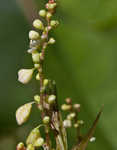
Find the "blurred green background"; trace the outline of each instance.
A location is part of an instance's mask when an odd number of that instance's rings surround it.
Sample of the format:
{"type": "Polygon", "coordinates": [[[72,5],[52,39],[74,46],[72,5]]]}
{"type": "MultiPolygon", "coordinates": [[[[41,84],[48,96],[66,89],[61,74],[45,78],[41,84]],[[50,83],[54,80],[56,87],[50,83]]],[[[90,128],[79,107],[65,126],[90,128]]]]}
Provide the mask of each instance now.
{"type": "MultiPolygon", "coordinates": [[[[103,103],[104,105],[104,110],[95,132],[96,142],[89,144],[87,150],[97,150],[101,149],[106,150],[117,150],[117,73],[117,1],[115,0],[59,0],[59,6],[56,16],[60,22],[60,27],[55,31],[53,35],[57,40],[56,44],[48,49],[48,53],[46,57],[46,66],[45,71],[48,78],[56,79],[59,98],[59,104],[63,103],[66,97],[72,97],[74,102],[82,104],[80,118],[85,120],[85,129],[87,131],[103,103]]],[[[43,4],[47,2],[46,0],[29,0],[26,5],[21,5],[24,3],[18,3],[18,1],[1,0],[0,3],[0,73],[0,150],[14,150],[17,142],[25,139],[31,128],[36,126],[40,119],[40,115],[34,108],[30,120],[20,128],[16,123],[15,118],[15,110],[21,105],[32,100],[34,94],[36,94],[38,90],[38,85],[34,80],[29,84],[24,86],[17,81],[17,71],[21,68],[28,68],[32,67],[31,57],[25,52],[28,48],[28,33],[31,28],[30,22],[26,17],[26,9],[32,7],[29,3],[33,2],[38,9],[43,8],[43,4]]],[[[74,130],[69,130],[68,139],[69,137],[69,147],[72,146],[74,138],[74,130]]],[[[29,17],[31,17],[29,13],[29,17]]]]}

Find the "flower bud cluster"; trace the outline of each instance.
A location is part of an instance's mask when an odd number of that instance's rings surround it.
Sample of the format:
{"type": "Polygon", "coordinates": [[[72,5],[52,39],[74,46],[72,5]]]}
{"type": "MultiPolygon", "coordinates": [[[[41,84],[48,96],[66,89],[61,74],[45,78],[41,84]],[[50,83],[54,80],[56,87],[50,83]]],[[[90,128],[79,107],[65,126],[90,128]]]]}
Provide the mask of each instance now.
{"type": "MultiPolygon", "coordinates": [[[[39,19],[38,18],[33,21],[33,25],[34,29],[30,31],[29,32],[30,46],[29,44],[28,54],[29,52],[32,56],[32,60],[34,64],[34,68],[30,69],[23,69],[19,70],[18,75],[18,79],[21,83],[26,84],[32,79],[32,77],[34,70],[41,72],[41,69],[42,71],[41,65],[44,59],[44,52],[47,47],[47,45],[56,43],[55,42],[55,39],[52,37],[49,38],[49,34],[48,34],[51,29],[56,28],[59,24],[60,23],[56,20],[51,20],[52,17],[57,5],[56,2],[52,1],[49,1],[46,5],[45,7],[46,8],[39,11],[39,16],[44,18],[45,19],[47,23],[44,22],[44,23],[39,19]]],[[[36,80],[40,80],[39,74],[36,75],[36,80]]],[[[45,85],[46,81],[46,79],[44,82],[45,85]]]]}
{"type": "Polygon", "coordinates": [[[71,98],[67,98],[65,99],[66,103],[61,106],[61,108],[64,112],[65,111],[69,112],[67,116],[66,117],[66,118],[63,122],[64,127],[67,128],[72,127],[72,122],[74,127],[74,128],[78,128],[79,126],[84,124],[85,123],[81,120],[79,120],[77,119],[78,113],[80,110],[80,104],[72,104],[72,102],[71,98]]]}

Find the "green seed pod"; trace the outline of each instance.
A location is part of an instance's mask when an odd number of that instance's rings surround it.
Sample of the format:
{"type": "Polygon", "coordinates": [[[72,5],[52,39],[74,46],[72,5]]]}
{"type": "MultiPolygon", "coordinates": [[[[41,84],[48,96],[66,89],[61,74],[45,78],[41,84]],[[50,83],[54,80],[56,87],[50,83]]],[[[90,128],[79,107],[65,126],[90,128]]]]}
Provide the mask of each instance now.
{"type": "Polygon", "coordinates": [[[42,9],[44,10],[40,10],[39,13],[39,14],[41,17],[45,17],[47,12],[45,11],[47,10],[42,9]]]}
{"type": "Polygon", "coordinates": [[[16,119],[18,124],[20,125],[27,121],[30,115],[32,107],[32,103],[28,103],[24,105],[17,109],[16,114],[16,119]]]}
{"type": "Polygon", "coordinates": [[[32,30],[32,31],[29,32],[29,39],[34,40],[36,40],[40,37],[38,32],[32,30]]]}
{"type": "Polygon", "coordinates": [[[65,111],[71,110],[72,106],[71,105],[63,104],[61,107],[62,110],[65,111]]]}
{"type": "Polygon", "coordinates": [[[35,147],[41,147],[44,143],[44,139],[40,137],[40,138],[37,139],[34,144],[35,147]]]}
{"type": "Polygon", "coordinates": [[[36,141],[39,137],[40,139],[40,132],[38,128],[36,128],[32,130],[29,135],[26,141],[26,143],[27,145],[32,144],[33,145],[36,141]]]}
{"type": "Polygon", "coordinates": [[[56,20],[52,20],[50,23],[51,27],[57,27],[59,24],[60,23],[56,20]]]}
{"type": "Polygon", "coordinates": [[[34,98],[35,101],[39,103],[40,103],[40,96],[39,95],[35,95],[34,98]]]}
{"type": "Polygon", "coordinates": [[[40,59],[40,54],[37,52],[33,53],[32,54],[32,58],[33,62],[38,63],[40,59]]]}
{"type": "Polygon", "coordinates": [[[34,146],[31,144],[29,144],[26,149],[27,150],[35,150],[34,146]]]}
{"type": "Polygon", "coordinates": [[[56,97],[55,95],[50,95],[48,98],[48,103],[51,104],[55,103],[56,97]]]}
{"type": "Polygon", "coordinates": [[[40,19],[35,19],[37,20],[34,20],[33,25],[36,29],[43,30],[44,29],[44,25],[43,25],[42,21],[38,20],[40,19]]]}
{"type": "Polygon", "coordinates": [[[54,44],[56,42],[54,38],[50,38],[48,42],[48,44],[54,44]]]}
{"type": "Polygon", "coordinates": [[[48,124],[50,121],[50,117],[49,116],[45,116],[43,119],[43,123],[46,124],[48,124]]]}

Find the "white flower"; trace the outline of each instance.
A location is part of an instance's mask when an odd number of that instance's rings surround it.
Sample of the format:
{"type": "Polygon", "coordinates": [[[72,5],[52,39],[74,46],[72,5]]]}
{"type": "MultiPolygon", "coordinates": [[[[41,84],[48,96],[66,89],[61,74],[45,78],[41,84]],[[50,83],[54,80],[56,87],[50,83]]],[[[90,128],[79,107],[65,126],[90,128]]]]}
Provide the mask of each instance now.
{"type": "Polygon", "coordinates": [[[34,69],[22,69],[18,71],[18,81],[24,84],[26,84],[31,80],[34,69]]]}

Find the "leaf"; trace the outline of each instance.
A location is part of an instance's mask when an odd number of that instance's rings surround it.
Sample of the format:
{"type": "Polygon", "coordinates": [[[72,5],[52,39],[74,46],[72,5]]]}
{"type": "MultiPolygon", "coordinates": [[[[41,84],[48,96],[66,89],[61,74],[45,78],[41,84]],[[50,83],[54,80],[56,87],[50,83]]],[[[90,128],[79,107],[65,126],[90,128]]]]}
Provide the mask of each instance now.
{"type": "Polygon", "coordinates": [[[96,126],[100,117],[101,113],[102,113],[102,109],[101,109],[96,118],[95,121],[94,121],[92,126],[87,134],[80,143],[75,146],[72,150],[86,150],[86,148],[90,139],[93,135],[96,128],[96,126]]]}
{"type": "Polygon", "coordinates": [[[30,115],[32,107],[32,103],[28,103],[18,108],[16,112],[16,119],[18,124],[20,125],[27,121],[30,115]]]}

